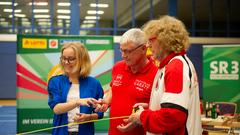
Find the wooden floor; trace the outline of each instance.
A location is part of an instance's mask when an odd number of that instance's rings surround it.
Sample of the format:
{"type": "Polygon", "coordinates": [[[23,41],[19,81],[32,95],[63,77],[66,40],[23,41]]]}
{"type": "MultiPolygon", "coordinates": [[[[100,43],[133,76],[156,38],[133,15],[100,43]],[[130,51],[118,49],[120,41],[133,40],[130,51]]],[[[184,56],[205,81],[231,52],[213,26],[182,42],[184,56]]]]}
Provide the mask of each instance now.
{"type": "Polygon", "coordinates": [[[16,106],[16,100],[9,100],[1,99],[0,101],[0,105],[11,106],[16,106]]]}

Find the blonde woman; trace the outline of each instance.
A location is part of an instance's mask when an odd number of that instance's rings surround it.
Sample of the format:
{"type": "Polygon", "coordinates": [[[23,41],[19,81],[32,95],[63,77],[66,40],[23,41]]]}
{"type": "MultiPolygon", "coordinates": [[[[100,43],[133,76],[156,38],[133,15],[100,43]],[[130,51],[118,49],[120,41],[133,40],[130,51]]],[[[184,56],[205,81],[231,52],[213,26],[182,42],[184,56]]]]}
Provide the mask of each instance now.
{"type": "MultiPolygon", "coordinates": [[[[55,76],[50,79],[48,84],[48,88],[49,98],[48,103],[54,114],[53,122],[53,126],[58,126],[74,122],[82,122],[91,120],[100,119],[103,117],[103,113],[99,112],[98,113],[94,112],[93,102],[103,97],[103,90],[99,82],[94,78],[89,76],[91,69],[91,64],[88,52],[86,48],[81,43],[69,42],[71,43],[66,43],[62,46],[61,51],[60,64],[64,72],[64,75],[55,76]]],[[[88,123],[66,127],[57,128],[53,129],[52,134],[55,135],[94,135],[94,122],[88,123]]]]}

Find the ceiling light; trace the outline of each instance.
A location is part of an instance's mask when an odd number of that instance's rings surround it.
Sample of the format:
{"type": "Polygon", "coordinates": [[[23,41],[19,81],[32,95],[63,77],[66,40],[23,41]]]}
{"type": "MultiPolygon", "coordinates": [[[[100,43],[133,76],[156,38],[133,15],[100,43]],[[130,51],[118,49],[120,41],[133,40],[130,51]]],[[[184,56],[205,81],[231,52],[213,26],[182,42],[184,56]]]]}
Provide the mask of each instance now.
{"type": "Polygon", "coordinates": [[[6,20],[5,18],[0,18],[1,23],[2,22],[6,20]]]}
{"type": "MultiPolygon", "coordinates": [[[[49,4],[46,2],[34,2],[33,5],[40,6],[47,6],[49,4]]],[[[30,7],[32,4],[32,2],[29,2],[30,7]]]]}
{"type": "Polygon", "coordinates": [[[50,18],[50,15],[34,15],[34,18],[50,18]]]}
{"type": "Polygon", "coordinates": [[[50,11],[47,9],[33,9],[33,12],[36,13],[48,13],[50,11]]]}
{"type": "Polygon", "coordinates": [[[100,19],[99,15],[98,17],[96,16],[86,16],[85,19],[87,20],[100,19]]]}
{"type": "Polygon", "coordinates": [[[83,24],[82,23],[81,28],[89,28],[94,27],[94,24],[83,24]]]}
{"type": "Polygon", "coordinates": [[[110,5],[106,4],[100,4],[92,3],[91,2],[90,7],[95,7],[106,8],[110,5]]]}
{"type": "Polygon", "coordinates": [[[38,25],[48,25],[48,26],[52,24],[49,22],[38,22],[38,25]]]}
{"type": "Polygon", "coordinates": [[[57,18],[60,19],[70,19],[70,16],[62,15],[58,15],[57,18]]]}
{"type": "Polygon", "coordinates": [[[8,22],[0,22],[1,25],[6,25],[4,26],[8,25],[8,22]]]}
{"type": "Polygon", "coordinates": [[[58,29],[58,34],[63,34],[63,30],[61,28],[59,31],[58,29]]]}
{"type": "MultiPolygon", "coordinates": [[[[26,15],[24,14],[14,14],[15,17],[26,17],[26,15]]],[[[9,18],[12,18],[12,15],[9,15],[9,18]]]]}
{"type": "Polygon", "coordinates": [[[25,29],[25,33],[28,33],[30,31],[27,29],[25,29]]]}
{"type": "Polygon", "coordinates": [[[61,2],[56,5],[60,6],[70,6],[70,3],[62,2],[61,2]]]}
{"type": "MultiPolygon", "coordinates": [[[[7,12],[13,12],[13,9],[5,9],[2,11],[7,12]]],[[[14,13],[20,13],[21,11],[21,9],[16,9],[15,8],[14,13]]]]}
{"type": "Polygon", "coordinates": [[[16,17],[26,17],[26,15],[24,14],[15,14],[16,17]]]}
{"type": "Polygon", "coordinates": [[[68,20],[64,19],[65,20],[61,19],[57,19],[58,24],[59,23],[64,23],[62,22],[69,23],[70,23],[70,22],[69,18],[68,20]]]}
{"type": "Polygon", "coordinates": [[[29,22],[24,22],[26,21],[22,22],[22,25],[27,26],[31,25],[31,23],[29,22]]]}
{"type": "Polygon", "coordinates": [[[68,14],[70,13],[70,10],[65,10],[59,9],[58,8],[57,13],[68,14]]]}
{"type": "Polygon", "coordinates": [[[83,23],[96,23],[96,21],[94,20],[84,20],[83,23]]]}
{"type": "Polygon", "coordinates": [[[81,25],[81,28],[89,28],[94,27],[94,24],[85,24],[81,25]]]}
{"type": "Polygon", "coordinates": [[[59,26],[63,26],[63,23],[62,22],[58,22],[57,25],[59,26]]]}
{"type": "Polygon", "coordinates": [[[70,23],[70,20],[65,20],[66,23],[70,23]]]}
{"type": "Polygon", "coordinates": [[[50,21],[51,20],[46,18],[44,19],[39,19],[35,20],[38,21],[41,22],[39,21],[46,22],[50,21]]]}
{"type": "MultiPolygon", "coordinates": [[[[71,4],[72,3],[65,2],[61,2],[56,5],[61,6],[70,6],[71,4]]],[[[79,6],[81,6],[81,3],[79,3],[79,6]]]]}
{"type": "Polygon", "coordinates": [[[0,5],[12,5],[12,2],[0,2],[0,5]]]}
{"type": "Polygon", "coordinates": [[[21,18],[21,22],[22,21],[26,22],[30,20],[27,18],[21,18]]]}
{"type": "Polygon", "coordinates": [[[97,10],[88,10],[87,13],[90,14],[104,14],[104,11],[100,10],[96,11],[97,10]]]}
{"type": "MultiPolygon", "coordinates": [[[[0,2],[0,5],[12,5],[12,2],[0,2]]],[[[19,3],[14,3],[14,6],[17,6],[18,4],[19,3]]]]}

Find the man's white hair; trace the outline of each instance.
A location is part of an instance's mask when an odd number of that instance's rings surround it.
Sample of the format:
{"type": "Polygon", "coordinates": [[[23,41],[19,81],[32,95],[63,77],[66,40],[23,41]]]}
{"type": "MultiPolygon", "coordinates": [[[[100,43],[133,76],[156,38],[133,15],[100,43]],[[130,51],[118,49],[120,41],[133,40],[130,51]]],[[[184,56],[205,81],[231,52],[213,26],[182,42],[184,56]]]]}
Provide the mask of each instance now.
{"type": "Polygon", "coordinates": [[[132,28],[130,29],[123,34],[120,40],[120,45],[130,42],[134,43],[137,46],[144,44],[148,43],[147,42],[147,39],[145,34],[141,29],[137,28],[132,28]]]}

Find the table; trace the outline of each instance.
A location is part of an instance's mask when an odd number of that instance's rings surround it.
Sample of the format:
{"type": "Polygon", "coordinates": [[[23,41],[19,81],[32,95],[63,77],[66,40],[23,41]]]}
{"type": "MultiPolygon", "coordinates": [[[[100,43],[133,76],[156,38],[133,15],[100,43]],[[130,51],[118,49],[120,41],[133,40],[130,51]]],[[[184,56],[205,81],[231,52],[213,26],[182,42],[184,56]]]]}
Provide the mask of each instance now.
{"type": "Polygon", "coordinates": [[[240,122],[234,121],[233,117],[227,116],[228,117],[222,116],[220,116],[216,119],[202,117],[201,120],[203,127],[204,130],[210,132],[208,131],[212,132],[210,131],[217,132],[224,132],[229,134],[232,133],[233,135],[236,129],[240,129],[240,122]]]}
{"type": "Polygon", "coordinates": [[[240,122],[234,121],[231,120],[232,117],[226,117],[228,118],[222,117],[218,117],[217,119],[207,118],[201,118],[202,125],[215,126],[222,126],[234,128],[240,128],[240,122]]]}

